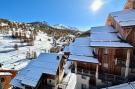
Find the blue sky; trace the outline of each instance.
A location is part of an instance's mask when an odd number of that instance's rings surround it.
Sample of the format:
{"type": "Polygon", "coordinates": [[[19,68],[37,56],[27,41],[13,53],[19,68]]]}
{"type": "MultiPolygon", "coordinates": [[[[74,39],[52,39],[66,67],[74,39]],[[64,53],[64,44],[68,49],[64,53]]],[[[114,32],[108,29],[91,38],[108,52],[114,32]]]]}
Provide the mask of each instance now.
{"type": "Polygon", "coordinates": [[[0,5],[0,9],[1,13],[0,14],[0,18],[4,18],[9,19],[13,21],[25,22],[40,21],[46,21],[50,24],[61,24],[69,26],[77,27],[81,29],[82,30],[90,29],[90,27],[96,26],[100,26],[105,24],[106,19],[109,13],[112,12],[122,10],[124,5],[125,5],[126,0],[1,0],[0,5]]]}

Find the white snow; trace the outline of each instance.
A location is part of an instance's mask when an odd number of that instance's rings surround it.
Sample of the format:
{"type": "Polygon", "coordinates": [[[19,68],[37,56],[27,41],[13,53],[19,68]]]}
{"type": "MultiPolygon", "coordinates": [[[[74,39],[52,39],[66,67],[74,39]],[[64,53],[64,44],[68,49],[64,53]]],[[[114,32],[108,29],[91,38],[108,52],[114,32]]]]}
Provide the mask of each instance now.
{"type": "Polygon", "coordinates": [[[90,40],[93,41],[120,41],[120,40],[117,35],[116,33],[95,33],[91,34],[90,40]]]}
{"type": "Polygon", "coordinates": [[[75,89],[77,81],[77,75],[73,73],[71,73],[71,71],[63,78],[62,83],[58,84],[59,85],[55,88],[59,88],[58,87],[62,89],[75,89]]]}
{"type": "Polygon", "coordinates": [[[3,76],[9,75],[13,75],[11,73],[7,72],[0,72],[0,75],[5,75],[3,76]]]}
{"type": "Polygon", "coordinates": [[[68,45],[70,46],[66,46],[64,49],[64,52],[70,52],[70,54],[75,55],[88,56],[93,56],[92,50],[93,51],[91,47],[84,46],[80,46],[68,45]]]}
{"type": "Polygon", "coordinates": [[[135,25],[135,10],[133,9],[128,9],[130,10],[125,10],[121,11],[113,12],[110,14],[113,18],[114,17],[115,20],[119,23],[120,23],[121,26],[130,26],[135,25]]]}
{"type": "Polygon", "coordinates": [[[5,23],[1,23],[0,26],[4,27],[2,26],[7,26],[9,25],[5,23]]]}
{"type": "Polygon", "coordinates": [[[12,69],[19,70],[25,67],[30,61],[29,59],[26,59],[26,55],[27,51],[33,52],[31,51],[33,51],[37,53],[37,57],[40,53],[45,52],[49,52],[49,51],[52,46],[52,42],[47,40],[50,39],[52,40],[52,38],[48,36],[47,35],[47,34],[41,32],[40,31],[36,37],[36,40],[34,42],[34,46],[26,46],[27,43],[17,43],[21,41],[19,40],[10,38],[9,36],[11,35],[11,31],[10,30],[9,34],[0,34],[0,62],[2,65],[3,63],[2,68],[7,68],[12,69]],[[15,50],[14,47],[15,43],[16,44],[19,46],[19,50],[15,50]],[[20,47],[21,46],[23,47],[20,47]]]}
{"type": "Polygon", "coordinates": [[[132,46],[128,43],[120,42],[92,42],[90,43],[91,47],[114,47],[118,48],[116,47],[125,48],[130,48],[134,46],[132,46]]]}
{"type": "Polygon", "coordinates": [[[77,81],[76,77],[77,79],[76,74],[72,73],[68,73],[68,75],[63,79],[62,84],[65,85],[65,88],[62,89],[75,89],[76,84],[77,82],[77,81]]]}
{"type": "Polygon", "coordinates": [[[35,87],[39,81],[39,80],[43,73],[49,74],[56,75],[58,67],[59,64],[61,60],[58,60],[57,58],[59,55],[59,59],[63,58],[62,57],[62,55],[60,55],[52,53],[41,53],[39,57],[35,60],[31,61],[27,67],[26,67],[21,71],[19,73],[11,82],[12,85],[16,86],[18,85],[14,85],[14,81],[18,80],[22,81],[17,83],[19,84],[19,83],[35,87]]]}
{"type": "Polygon", "coordinates": [[[98,64],[99,63],[98,59],[97,59],[93,57],[82,56],[70,55],[69,56],[68,60],[72,61],[76,61],[85,62],[94,63],[98,64]]]}
{"type": "Polygon", "coordinates": [[[72,43],[71,44],[71,45],[78,46],[90,46],[90,42],[89,44],[90,40],[90,38],[88,37],[79,37],[81,38],[76,38],[74,42],[72,43]]]}
{"type": "Polygon", "coordinates": [[[134,89],[130,84],[126,83],[124,84],[122,84],[110,87],[106,88],[101,88],[104,89],[134,89]]]}
{"type": "Polygon", "coordinates": [[[100,26],[98,27],[92,27],[90,31],[90,33],[102,33],[100,34],[105,33],[113,33],[118,32],[112,28],[114,27],[108,26],[100,26]]]}

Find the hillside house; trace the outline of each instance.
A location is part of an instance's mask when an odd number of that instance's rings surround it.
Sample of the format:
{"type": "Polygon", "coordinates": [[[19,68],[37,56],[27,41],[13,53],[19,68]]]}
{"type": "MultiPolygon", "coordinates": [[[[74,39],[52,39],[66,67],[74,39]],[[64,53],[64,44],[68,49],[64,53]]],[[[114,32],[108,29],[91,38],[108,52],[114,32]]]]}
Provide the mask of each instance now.
{"type": "Polygon", "coordinates": [[[57,87],[57,83],[58,84],[62,81],[64,73],[63,67],[64,63],[64,60],[62,59],[62,55],[53,53],[41,53],[38,58],[30,62],[30,64],[25,68],[21,70],[15,78],[11,81],[11,85],[13,86],[13,89],[55,89],[53,88],[57,87]]]}

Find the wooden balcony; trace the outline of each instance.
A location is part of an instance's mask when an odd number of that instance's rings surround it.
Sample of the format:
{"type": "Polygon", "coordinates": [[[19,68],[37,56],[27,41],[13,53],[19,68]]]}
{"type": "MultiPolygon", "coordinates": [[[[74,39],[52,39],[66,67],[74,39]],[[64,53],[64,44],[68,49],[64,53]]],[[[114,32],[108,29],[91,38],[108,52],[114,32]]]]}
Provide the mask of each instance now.
{"type": "Polygon", "coordinates": [[[102,81],[114,82],[121,83],[125,81],[126,79],[124,77],[116,75],[105,73],[103,74],[99,74],[99,79],[104,80],[102,81]]]}
{"type": "MultiPolygon", "coordinates": [[[[89,70],[78,68],[77,70],[77,74],[81,74],[82,75],[94,77],[96,74],[96,69],[95,71],[89,70]]],[[[71,72],[75,73],[75,69],[73,67],[71,71],[71,72]]]]}

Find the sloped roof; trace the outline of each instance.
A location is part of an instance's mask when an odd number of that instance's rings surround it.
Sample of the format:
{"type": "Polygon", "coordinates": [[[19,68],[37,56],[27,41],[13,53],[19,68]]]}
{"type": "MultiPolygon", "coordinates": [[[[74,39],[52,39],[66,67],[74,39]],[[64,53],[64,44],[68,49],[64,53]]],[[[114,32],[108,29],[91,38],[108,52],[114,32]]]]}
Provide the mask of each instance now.
{"type": "Polygon", "coordinates": [[[86,56],[93,56],[93,52],[92,54],[93,49],[90,47],[84,46],[80,46],[68,45],[70,46],[66,46],[64,49],[64,52],[68,52],[73,55],[77,55],[86,56]]]}
{"type": "Polygon", "coordinates": [[[129,44],[130,43],[119,42],[92,42],[90,43],[91,47],[109,47],[122,48],[131,48],[134,47],[129,44]]]}
{"type": "Polygon", "coordinates": [[[94,58],[95,57],[90,57],[82,56],[70,55],[68,59],[70,61],[76,61],[85,62],[98,64],[99,63],[98,59],[94,58]]]}
{"type": "Polygon", "coordinates": [[[16,80],[17,80],[21,83],[20,85],[22,84],[30,86],[35,87],[40,79],[43,73],[52,75],[56,75],[57,70],[61,59],[62,57],[62,55],[60,55],[52,53],[48,54],[50,53],[41,53],[38,58],[34,60],[31,62],[30,63],[27,67],[20,71],[18,75],[11,81],[11,85],[17,86],[18,85],[20,84],[16,83],[17,85],[14,85],[16,80]]]}
{"type": "Polygon", "coordinates": [[[134,26],[135,24],[135,10],[133,9],[129,9],[127,10],[119,11],[110,13],[111,16],[114,17],[115,20],[122,26],[134,26]]]}
{"type": "Polygon", "coordinates": [[[126,83],[118,85],[105,88],[101,88],[104,89],[135,89],[135,82],[129,82],[131,83],[126,83]]]}
{"type": "Polygon", "coordinates": [[[90,41],[89,37],[79,37],[81,38],[76,38],[74,42],[72,43],[71,44],[71,45],[80,46],[89,46],[90,45],[89,42],[90,41]]]}
{"type": "Polygon", "coordinates": [[[119,41],[120,41],[119,36],[118,38],[117,31],[115,29],[110,26],[102,26],[98,27],[92,27],[91,30],[90,41],[93,42],[94,41],[95,42],[99,42],[97,41],[101,42],[110,41],[108,42],[112,41],[116,41],[114,42],[119,41]]]}
{"type": "Polygon", "coordinates": [[[99,26],[101,27],[97,27],[91,28],[90,43],[90,47],[106,47],[121,48],[129,48],[134,47],[132,46],[128,43],[122,41],[121,39],[122,39],[120,35],[116,30],[117,29],[115,29],[110,26],[99,26]]]}
{"type": "Polygon", "coordinates": [[[92,27],[90,31],[90,33],[116,33],[117,31],[112,28],[114,27],[108,26],[99,26],[97,27],[92,27]],[[100,30],[99,31],[99,29],[100,29],[100,30]]]}
{"type": "Polygon", "coordinates": [[[116,33],[93,33],[92,35],[91,33],[90,40],[91,41],[103,41],[101,42],[108,41],[120,41],[120,40],[117,35],[116,33]]]}

